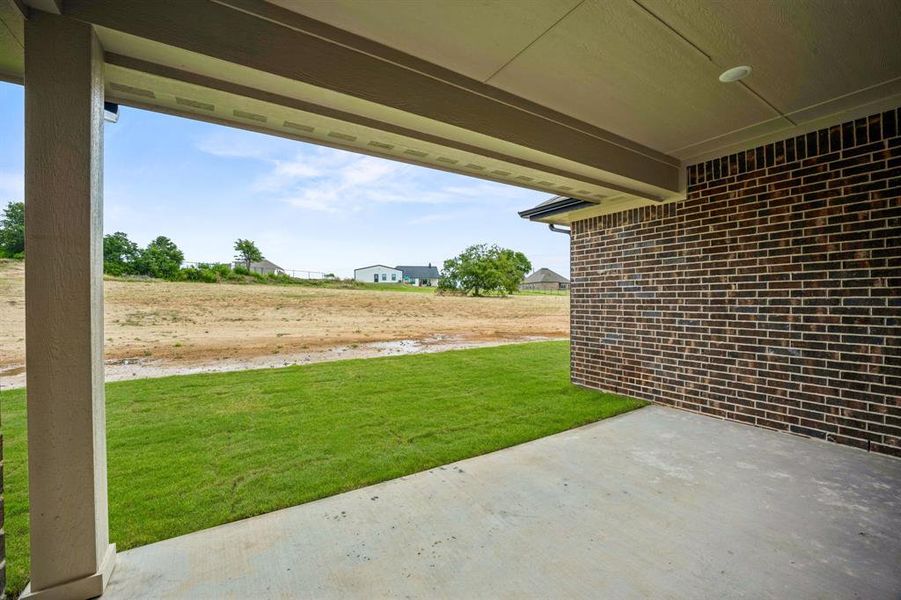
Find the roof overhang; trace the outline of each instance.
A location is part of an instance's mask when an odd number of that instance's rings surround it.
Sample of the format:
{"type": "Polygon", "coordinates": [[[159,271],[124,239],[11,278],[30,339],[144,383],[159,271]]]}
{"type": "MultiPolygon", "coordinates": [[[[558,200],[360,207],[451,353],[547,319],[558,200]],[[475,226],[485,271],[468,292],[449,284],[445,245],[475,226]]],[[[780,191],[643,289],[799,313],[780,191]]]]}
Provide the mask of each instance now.
{"type": "Polygon", "coordinates": [[[530,209],[523,210],[518,213],[520,217],[534,221],[549,223],[562,224],[568,223],[569,215],[586,210],[597,208],[598,204],[589,201],[568,197],[554,197],[530,209]]]}
{"type": "Polygon", "coordinates": [[[865,11],[853,3],[735,3],[548,0],[525,8],[519,3],[422,3],[413,11],[404,0],[314,2],[307,0],[0,0],[0,79],[23,82],[23,20],[30,10],[44,10],[92,24],[105,51],[106,99],[118,103],[334,147],[529,188],[592,203],[571,205],[571,211],[532,217],[561,223],[582,216],[683,199],[685,165],[901,104],[901,59],[894,42],[901,25],[901,10],[894,0],[870,0],[865,11]],[[716,76],[726,67],[747,62],[755,67],[752,79],[734,84],[719,84],[716,76]]]}
{"type": "Polygon", "coordinates": [[[518,212],[520,217],[532,221],[555,225],[571,225],[573,222],[589,218],[623,211],[642,206],[660,203],[652,203],[632,198],[624,198],[603,202],[586,201],[575,198],[558,196],[549,199],[534,207],[518,212]]]}

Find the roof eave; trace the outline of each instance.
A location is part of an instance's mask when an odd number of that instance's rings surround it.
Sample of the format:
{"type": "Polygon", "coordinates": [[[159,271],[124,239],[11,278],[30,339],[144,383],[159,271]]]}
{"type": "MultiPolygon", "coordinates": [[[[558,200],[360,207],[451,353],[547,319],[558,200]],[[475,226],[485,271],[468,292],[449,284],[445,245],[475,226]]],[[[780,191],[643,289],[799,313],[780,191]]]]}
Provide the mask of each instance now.
{"type": "Polygon", "coordinates": [[[563,197],[559,200],[521,211],[517,214],[522,218],[534,221],[543,220],[553,216],[595,206],[596,203],[574,198],[563,197]]]}

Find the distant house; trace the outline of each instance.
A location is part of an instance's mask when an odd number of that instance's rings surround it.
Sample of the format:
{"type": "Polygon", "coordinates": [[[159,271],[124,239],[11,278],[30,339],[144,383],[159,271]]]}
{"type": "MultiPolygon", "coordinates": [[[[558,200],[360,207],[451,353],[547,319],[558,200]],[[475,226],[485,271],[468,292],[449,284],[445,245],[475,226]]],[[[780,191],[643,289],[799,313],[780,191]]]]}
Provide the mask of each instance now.
{"type": "Polygon", "coordinates": [[[520,290],[568,290],[570,287],[570,280],[563,276],[547,268],[541,268],[525,278],[520,286],[520,290]]]}
{"type": "Polygon", "coordinates": [[[354,279],[359,282],[376,283],[401,283],[403,280],[403,272],[399,269],[390,267],[385,265],[378,264],[360,268],[354,270],[354,279]]]}
{"type": "MultiPolygon", "coordinates": [[[[249,270],[252,272],[267,275],[273,274],[274,275],[282,275],[287,273],[283,268],[268,260],[264,259],[262,261],[256,262],[251,262],[249,270]]],[[[242,262],[237,262],[233,264],[233,268],[242,267],[246,267],[246,264],[242,262]]]]}
{"type": "Polygon", "coordinates": [[[397,266],[396,269],[402,271],[404,283],[410,284],[416,286],[428,286],[432,287],[437,286],[440,275],[438,268],[429,264],[426,266],[397,266]]]}

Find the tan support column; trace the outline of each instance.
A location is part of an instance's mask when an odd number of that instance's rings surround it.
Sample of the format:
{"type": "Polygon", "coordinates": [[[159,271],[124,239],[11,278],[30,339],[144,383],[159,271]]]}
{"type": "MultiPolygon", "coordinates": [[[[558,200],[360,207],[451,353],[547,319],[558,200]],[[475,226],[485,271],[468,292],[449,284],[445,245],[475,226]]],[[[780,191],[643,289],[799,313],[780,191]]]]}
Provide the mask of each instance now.
{"type": "Polygon", "coordinates": [[[26,338],[31,571],[31,582],[23,597],[82,600],[102,594],[115,563],[115,547],[109,544],[108,524],[103,357],[102,203],[103,84],[102,51],[90,25],[35,10],[25,27],[26,338]]]}

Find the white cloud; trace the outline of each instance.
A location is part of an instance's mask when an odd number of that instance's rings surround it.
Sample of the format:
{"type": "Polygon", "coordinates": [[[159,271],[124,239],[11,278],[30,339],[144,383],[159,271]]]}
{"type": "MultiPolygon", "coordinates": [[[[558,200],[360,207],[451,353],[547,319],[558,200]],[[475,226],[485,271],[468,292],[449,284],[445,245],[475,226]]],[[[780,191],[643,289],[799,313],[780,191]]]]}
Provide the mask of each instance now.
{"type": "Polygon", "coordinates": [[[275,161],[275,169],[273,174],[280,178],[308,178],[317,177],[322,175],[322,171],[314,165],[298,161],[275,161]]]}
{"type": "Polygon", "coordinates": [[[479,181],[472,186],[435,187],[432,173],[412,166],[377,158],[322,148],[300,155],[291,160],[274,160],[272,169],[253,185],[255,190],[272,193],[292,206],[304,209],[331,213],[356,212],[378,204],[413,204],[432,205],[471,202],[497,193],[479,181]]]}
{"type": "MultiPolygon", "coordinates": [[[[330,148],[302,145],[282,140],[248,138],[242,133],[220,132],[201,141],[197,147],[202,151],[218,157],[251,159],[266,164],[265,172],[254,179],[249,186],[251,192],[275,199],[302,210],[336,214],[352,214],[380,205],[470,205],[489,201],[507,204],[513,201],[532,205],[534,192],[475,179],[450,181],[445,186],[436,182],[447,181],[448,175],[407,164],[330,148]]],[[[411,223],[428,223],[454,219],[454,214],[416,216],[411,223]]]]}

